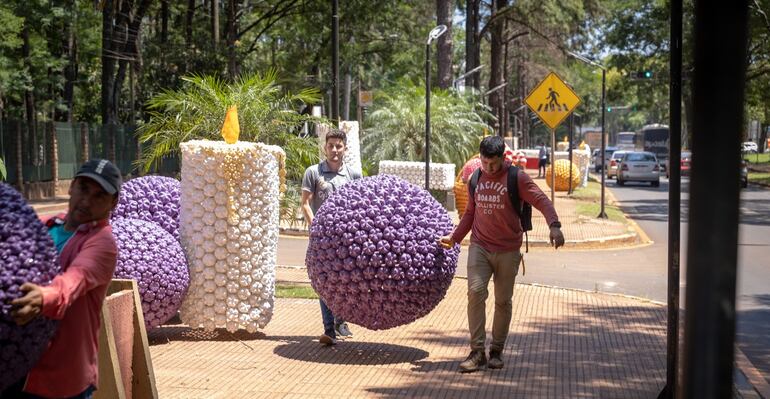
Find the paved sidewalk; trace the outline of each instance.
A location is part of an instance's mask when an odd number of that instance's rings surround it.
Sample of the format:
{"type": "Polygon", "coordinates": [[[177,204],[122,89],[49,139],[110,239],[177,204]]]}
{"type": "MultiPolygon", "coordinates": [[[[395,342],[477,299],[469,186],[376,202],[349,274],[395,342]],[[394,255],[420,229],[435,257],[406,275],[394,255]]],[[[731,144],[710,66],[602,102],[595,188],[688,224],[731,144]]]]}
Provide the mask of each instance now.
{"type": "MultiPolygon", "coordinates": [[[[517,285],[514,294],[513,319],[505,353],[506,368],[499,370],[488,370],[471,374],[457,373],[457,365],[469,352],[466,312],[466,279],[455,279],[443,301],[427,316],[409,325],[385,331],[371,331],[352,325],[355,338],[331,347],[322,347],[316,340],[322,329],[318,301],[302,299],[276,299],[274,317],[266,329],[257,333],[191,330],[183,325],[169,325],[149,331],[151,352],[160,398],[360,398],[364,397],[447,398],[655,398],[665,383],[665,306],[626,297],[531,285],[517,285]]],[[[278,281],[307,282],[306,270],[300,268],[278,268],[278,281]]],[[[491,325],[492,301],[487,302],[488,325],[491,325]]]]}

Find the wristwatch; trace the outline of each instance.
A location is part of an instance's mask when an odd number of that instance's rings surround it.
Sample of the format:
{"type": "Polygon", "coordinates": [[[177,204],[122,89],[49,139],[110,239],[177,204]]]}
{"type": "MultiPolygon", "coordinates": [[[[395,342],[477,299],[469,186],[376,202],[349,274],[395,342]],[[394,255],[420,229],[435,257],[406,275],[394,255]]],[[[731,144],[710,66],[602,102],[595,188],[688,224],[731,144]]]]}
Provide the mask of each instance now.
{"type": "Polygon", "coordinates": [[[561,228],[562,226],[560,222],[559,221],[555,221],[548,226],[551,228],[555,228],[553,227],[561,228]]]}

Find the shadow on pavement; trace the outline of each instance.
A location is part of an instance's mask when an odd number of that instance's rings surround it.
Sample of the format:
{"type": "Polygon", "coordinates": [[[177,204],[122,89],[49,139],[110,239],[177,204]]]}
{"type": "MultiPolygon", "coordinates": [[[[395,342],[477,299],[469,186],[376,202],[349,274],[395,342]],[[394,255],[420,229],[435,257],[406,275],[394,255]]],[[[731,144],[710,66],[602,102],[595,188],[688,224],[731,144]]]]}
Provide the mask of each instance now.
{"type": "MultiPolygon", "coordinates": [[[[574,306],[568,317],[548,318],[546,308],[536,309],[533,313],[544,313],[542,317],[527,316],[523,322],[514,320],[504,353],[505,368],[498,370],[486,370],[469,374],[461,374],[456,370],[462,358],[453,360],[437,359],[414,362],[412,370],[399,372],[408,374],[409,383],[391,387],[369,387],[366,392],[385,397],[504,397],[518,398],[541,397],[568,398],[591,397],[622,398],[648,398],[656,396],[665,384],[666,368],[665,308],[646,306],[614,306],[604,302],[595,306],[583,304],[574,306]]],[[[432,345],[440,344],[434,336],[427,339],[432,345]]],[[[454,344],[456,339],[448,336],[446,344],[454,344]]]]}
{"type": "Polygon", "coordinates": [[[171,341],[216,341],[220,342],[233,341],[248,341],[262,339],[266,337],[263,332],[249,333],[244,330],[239,330],[234,333],[231,333],[224,329],[219,328],[212,331],[207,331],[203,329],[193,329],[188,326],[179,324],[181,325],[164,325],[148,331],[148,339],[149,345],[156,345],[165,344],[171,341]]]}
{"type": "Polygon", "coordinates": [[[767,332],[770,331],[770,295],[766,294],[761,295],[743,296],[739,299],[743,301],[750,301],[757,305],[764,307],[738,311],[736,318],[736,342],[738,342],[740,348],[751,360],[753,364],[766,378],[770,377],[770,337],[767,332]]]}
{"type": "MultiPolygon", "coordinates": [[[[277,355],[285,358],[307,362],[348,365],[383,365],[415,362],[428,357],[429,353],[421,349],[405,346],[374,342],[358,342],[350,340],[331,346],[325,346],[318,344],[316,336],[310,339],[306,339],[277,346],[273,351],[277,355]]],[[[311,337],[294,337],[298,338],[309,338],[311,337]]]]}

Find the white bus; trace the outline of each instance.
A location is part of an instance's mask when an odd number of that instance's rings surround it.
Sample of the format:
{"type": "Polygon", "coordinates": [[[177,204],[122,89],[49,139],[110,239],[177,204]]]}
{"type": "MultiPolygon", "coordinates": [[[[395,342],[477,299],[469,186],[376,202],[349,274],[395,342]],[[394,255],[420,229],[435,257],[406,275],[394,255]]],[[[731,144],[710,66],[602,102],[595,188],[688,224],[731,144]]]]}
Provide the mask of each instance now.
{"type": "Polygon", "coordinates": [[[636,132],[618,132],[616,135],[616,147],[618,147],[618,150],[631,151],[635,150],[636,146],[636,132]]]}

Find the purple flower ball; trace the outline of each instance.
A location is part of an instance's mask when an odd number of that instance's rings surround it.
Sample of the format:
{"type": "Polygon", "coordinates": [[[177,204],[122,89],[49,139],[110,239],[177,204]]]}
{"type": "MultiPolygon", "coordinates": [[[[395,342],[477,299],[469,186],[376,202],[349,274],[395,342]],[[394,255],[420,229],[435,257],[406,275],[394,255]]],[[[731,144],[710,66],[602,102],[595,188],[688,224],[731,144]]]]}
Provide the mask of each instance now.
{"type": "Polygon", "coordinates": [[[61,270],[56,250],[46,228],[34,211],[13,187],[0,182],[0,392],[24,376],[34,365],[47,347],[58,326],[58,322],[40,316],[24,326],[17,326],[10,315],[12,300],[22,296],[20,286],[27,281],[40,285],[48,285],[61,270]]]}
{"type": "Polygon", "coordinates": [[[429,313],[444,297],[455,272],[460,246],[446,250],[437,243],[438,238],[452,233],[453,225],[446,211],[428,192],[397,177],[388,175],[378,175],[353,181],[337,189],[319,209],[311,227],[306,263],[309,277],[314,288],[336,316],[373,330],[387,329],[407,324],[429,313]]]}
{"type": "Polygon", "coordinates": [[[118,245],[118,256],[115,274],[115,278],[136,280],[142,301],[142,307],[146,328],[150,329],[161,325],[174,316],[180,307],[189,286],[190,279],[186,259],[178,241],[155,223],[134,219],[121,218],[111,221],[112,231],[118,245]]]}
{"type": "Polygon", "coordinates": [[[179,240],[179,223],[181,183],[173,178],[161,176],[144,176],[129,180],[122,185],[118,204],[112,214],[112,219],[125,218],[137,219],[155,223],[171,234],[175,239],[179,240]]]}

